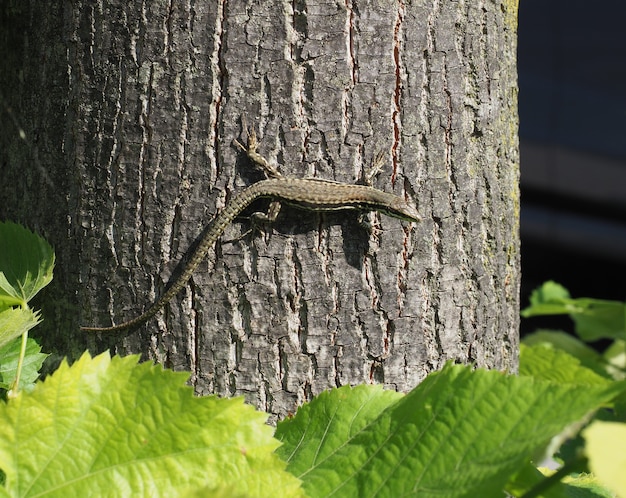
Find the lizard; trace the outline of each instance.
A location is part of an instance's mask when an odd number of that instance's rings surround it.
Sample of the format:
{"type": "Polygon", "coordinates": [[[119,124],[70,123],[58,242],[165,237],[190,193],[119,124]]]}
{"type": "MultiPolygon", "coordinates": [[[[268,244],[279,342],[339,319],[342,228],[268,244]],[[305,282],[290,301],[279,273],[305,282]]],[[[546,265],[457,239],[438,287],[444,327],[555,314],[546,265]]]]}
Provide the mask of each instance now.
{"type": "Polygon", "coordinates": [[[254,183],[233,197],[219,213],[214,217],[211,225],[191,255],[187,264],[180,274],[159,299],[154,302],[144,313],[120,324],[107,327],[97,327],[83,326],[79,328],[83,331],[96,332],[114,332],[134,328],[144,323],[158,313],[187,283],[203,259],[228,226],[253,202],[261,198],[268,198],[272,200],[268,216],[256,212],[257,216],[269,221],[274,221],[280,209],[280,203],[284,202],[302,208],[317,211],[329,211],[349,209],[376,211],[409,222],[419,222],[421,218],[416,208],[402,197],[379,190],[367,185],[356,185],[315,178],[295,178],[285,177],[257,151],[258,143],[254,130],[248,130],[248,143],[247,148],[235,140],[236,144],[245,152],[250,160],[262,168],[268,178],[254,183]]]}

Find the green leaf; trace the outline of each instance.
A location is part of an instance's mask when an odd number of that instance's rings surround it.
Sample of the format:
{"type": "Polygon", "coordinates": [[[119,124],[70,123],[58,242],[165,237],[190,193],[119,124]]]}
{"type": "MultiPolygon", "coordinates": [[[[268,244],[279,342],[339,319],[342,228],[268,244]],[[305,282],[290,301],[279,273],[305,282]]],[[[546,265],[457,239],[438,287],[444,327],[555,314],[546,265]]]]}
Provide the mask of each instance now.
{"type": "MultiPolygon", "coordinates": [[[[546,477],[542,472],[533,465],[529,463],[525,463],[506,485],[506,491],[513,496],[521,496],[535,486],[545,481],[546,477]]],[[[541,494],[541,498],[569,498],[565,486],[561,483],[556,483],[541,494]]]]}
{"type": "Polygon", "coordinates": [[[384,391],[382,386],[360,385],[355,387],[346,386],[333,390],[323,392],[310,403],[303,406],[297,412],[297,424],[286,421],[278,423],[275,436],[285,444],[278,451],[282,458],[291,462],[289,470],[296,475],[304,473],[315,465],[317,460],[323,459],[334,452],[337,446],[362,430],[392,404],[404,396],[394,391],[384,391]],[[309,438],[311,434],[325,434],[318,444],[311,444],[309,438]],[[293,449],[288,454],[288,448],[293,449]]]}
{"type": "Polygon", "coordinates": [[[530,317],[534,316],[568,314],[574,320],[576,327],[576,332],[584,341],[593,341],[604,338],[619,339],[626,339],[626,303],[614,301],[585,298],[572,299],[565,288],[554,282],[548,281],[533,292],[530,299],[532,305],[521,312],[522,317],[530,317]]]}
{"type": "Polygon", "coordinates": [[[244,404],[241,398],[194,397],[191,387],[185,385],[188,374],[168,371],[148,363],[137,364],[138,356],[111,359],[107,353],[92,358],[86,353],[71,367],[65,363],[30,393],[24,392],[0,406],[0,467],[6,475],[5,488],[13,496],[92,496],[96,494],[111,496],[172,496],[202,488],[213,489],[228,488],[242,495],[267,496],[302,496],[297,479],[283,470],[285,464],[273,453],[279,442],[272,438],[272,429],[264,423],[267,416],[244,404]]]}
{"type": "Polygon", "coordinates": [[[586,451],[589,461],[589,466],[598,479],[620,496],[626,496],[626,451],[626,424],[621,423],[594,421],[582,434],[586,441],[586,451]]]}
{"type": "Polygon", "coordinates": [[[551,330],[537,330],[537,331],[524,337],[522,344],[529,346],[535,346],[543,344],[549,345],[566,353],[574,357],[579,361],[581,365],[608,379],[618,380],[623,377],[604,355],[602,355],[577,338],[571,335],[561,331],[551,330]]]}
{"type": "Polygon", "coordinates": [[[610,366],[610,371],[616,380],[620,380],[626,377],[626,341],[622,340],[615,340],[604,352],[602,356],[610,366]]]}
{"type": "Polygon", "coordinates": [[[567,496],[573,498],[614,498],[615,495],[600,482],[595,475],[589,474],[581,474],[576,476],[567,476],[562,481],[567,491],[567,496]]]}
{"type": "MultiPolygon", "coordinates": [[[[31,390],[39,376],[39,371],[45,359],[48,355],[42,354],[40,345],[30,337],[27,341],[25,358],[22,367],[19,389],[26,389],[31,390]]],[[[0,349],[0,388],[9,389],[14,381],[21,347],[21,338],[17,338],[1,348],[0,349]]]]}
{"type": "Polygon", "coordinates": [[[0,306],[6,307],[19,305],[23,307],[44,287],[51,282],[54,264],[54,253],[52,248],[45,240],[19,225],[11,222],[0,223],[0,306]]]}
{"type": "MultiPolygon", "coordinates": [[[[573,475],[566,475],[558,482],[553,483],[536,496],[543,498],[613,498],[614,496],[607,488],[601,485],[593,475],[582,473],[578,473],[573,475]]],[[[544,481],[555,473],[553,470],[543,468],[537,469],[531,465],[526,465],[511,482],[507,484],[506,491],[513,496],[522,496],[537,485],[541,486],[544,481]]]]}
{"type": "Polygon", "coordinates": [[[0,347],[4,346],[28,331],[39,323],[40,323],[39,312],[34,312],[29,308],[11,308],[0,311],[0,347]]]}
{"type": "Polygon", "coordinates": [[[606,378],[599,375],[592,370],[580,365],[579,359],[547,343],[530,346],[522,344],[520,348],[520,375],[532,377],[541,380],[549,380],[560,384],[591,385],[607,385],[610,381],[606,378]]]}
{"type": "Polygon", "coordinates": [[[577,311],[570,313],[576,325],[576,332],[584,341],[593,341],[604,338],[617,339],[626,339],[626,303],[585,298],[576,299],[577,311]]]}
{"type": "MultiPolygon", "coordinates": [[[[604,386],[619,385],[581,365],[578,359],[561,350],[555,348],[550,344],[543,343],[533,346],[520,345],[520,375],[532,377],[538,380],[549,381],[564,385],[573,385],[580,386],[589,385],[604,386]]],[[[564,442],[566,448],[571,446],[570,452],[576,447],[577,435],[582,427],[588,422],[587,418],[580,420],[576,420],[554,436],[544,452],[534,455],[536,462],[551,457],[558,448],[562,452],[564,448],[564,442]]],[[[621,394],[618,389],[616,396],[621,394]]],[[[572,458],[565,458],[566,462],[572,458]]]]}
{"type": "Polygon", "coordinates": [[[543,315],[566,314],[570,313],[565,305],[570,299],[570,293],[561,285],[552,281],[547,281],[531,293],[530,300],[531,306],[521,311],[521,316],[526,317],[543,315]]]}
{"type": "Polygon", "coordinates": [[[300,409],[293,418],[280,424],[275,435],[285,443],[278,451],[288,462],[288,469],[302,479],[304,488],[310,496],[389,496],[486,497],[501,496],[505,483],[533,454],[564,428],[608,400],[620,390],[610,384],[563,385],[553,382],[507,375],[495,371],[477,370],[448,364],[442,371],[428,376],[419,386],[398,401],[383,400],[390,404],[373,420],[363,425],[359,414],[361,410],[369,410],[368,400],[373,398],[380,412],[382,400],[377,396],[361,396],[361,404],[344,411],[338,404],[350,403],[349,392],[342,388],[312,401],[306,410],[300,409]]]}

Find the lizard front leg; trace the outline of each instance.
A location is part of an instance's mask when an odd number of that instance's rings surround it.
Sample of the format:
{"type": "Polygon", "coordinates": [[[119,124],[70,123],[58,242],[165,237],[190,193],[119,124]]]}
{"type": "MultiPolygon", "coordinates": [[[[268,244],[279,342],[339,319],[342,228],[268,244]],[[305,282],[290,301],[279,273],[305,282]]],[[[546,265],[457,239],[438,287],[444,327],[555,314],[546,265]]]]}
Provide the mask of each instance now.
{"type": "Polygon", "coordinates": [[[257,151],[258,143],[255,130],[248,127],[244,117],[242,120],[242,124],[247,136],[247,146],[242,145],[239,141],[235,140],[235,142],[240,149],[245,152],[248,158],[263,170],[268,178],[282,178],[283,176],[275,165],[270,164],[270,162],[257,151]]]}
{"type": "MultiPolygon", "coordinates": [[[[274,178],[278,179],[283,177],[277,167],[273,165],[263,156],[258,151],[258,142],[255,130],[247,125],[244,117],[242,117],[242,124],[247,136],[247,146],[242,145],[239,141],[235,140],[236,145],[242,150],[253,163],[262,169],[268,178],[274,178]]],[[[270,232],[272,223],[276,220],[281,209],[281,202],[275,200],[270,203],[267,213],[257,212],[252,213],[250,219],[253,227],[248,231],[244,235],[258,228],[266,235],[270,232]]]]}

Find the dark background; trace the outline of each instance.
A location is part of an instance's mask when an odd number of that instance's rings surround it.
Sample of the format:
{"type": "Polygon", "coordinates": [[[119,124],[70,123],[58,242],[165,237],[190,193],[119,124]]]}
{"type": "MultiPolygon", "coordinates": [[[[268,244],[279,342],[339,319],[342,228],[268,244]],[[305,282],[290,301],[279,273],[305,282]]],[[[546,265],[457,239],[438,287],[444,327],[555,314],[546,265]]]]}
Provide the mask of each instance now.
{"type": "MultiPolygon", "coordinates": [[[[617,0],[594,2],[521,0],[519,10],[519,89],[521,167],[522,309],[527,306],[530,292],[546,280],[555,280],[568,288],[573,297],[589,297],[620,300],[626,299],[626,31],[626,3],[617,0]]],[[[548,325],[546,318],[522,319],[522,333],[548,325]]],[[[569,326],[569,321],[552,321],[551,327],[558,323],[569,326]]]]}

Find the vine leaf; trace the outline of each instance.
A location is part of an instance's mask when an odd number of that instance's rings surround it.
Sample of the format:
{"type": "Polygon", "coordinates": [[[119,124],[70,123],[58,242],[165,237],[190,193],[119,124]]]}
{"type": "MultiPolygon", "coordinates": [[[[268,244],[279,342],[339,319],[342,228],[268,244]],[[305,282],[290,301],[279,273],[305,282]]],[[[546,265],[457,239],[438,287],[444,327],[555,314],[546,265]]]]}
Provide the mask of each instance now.
{"type": "MultiPolygon", "coordinates": [[[[11,342],[11,341],[22,334],[26,333],[40,322],[39,312],[35,312],[29,308],[23,308],[18,307],[5,309],[0,311],[0,349],[11,342]]],[[[0,355],[0,360],[4,359],[0,355]]]]}
{"type": "MultiPolygon", "coordinates": [[[[39,375],[39,371],[44,361],[49,355],[41,353],[41,346],[34,339],[28,338],[27,341],[23,366],[20,378],[20,384],[19,389],[23,389],[32,390],[39,375]]],[[[8,390],[12,387],[16,379],[20,353],[21,353],[21,341],[17,340],[0,347],[0,388],[8,390]]]]}
{"type": "MultiPolygon", "coordinates": [[[[275,436],[283,442],[277,453],[288,461],[288,469],[301,479],[308,496],[389,496],[486,497],[501,496],[507,482],[534,455],[543,450],[554,436],[624,390],[624,384],[607,382],[597,376],[569,373],[567,384],[536,378],[511,375],[464,366],[448,364],[441,371],[431,374],[418,386],[405,396],[398,399],[373,386],[343,387],[320,396],[298,411],[294,417],[279,424],[275,436]]],[[[554,368],[572,368],[571,364],[563,362],[554,368]]]]}
{"type": "Polygon", "coordinates": [[[57,371],[35,387],[31,393],[23,391],[15,398],[0,406],[0,467],[5,475],[4,489],[12,496],[89,496],[99,492],[108,496],[177,496],[184,492],[192,493],[196,490],[228,490],[232,495],[276,496],[301,496],[300,482],[284,470],[285,464],[273,452],[279,444],[272,436],[273,429],[264,424],[267,416],[244,404],[242,398],[222,399],[214,396],[194,397],[191,387],[184,385],[189,375],[162,369],[149,363],[138,364],[138,356],[111,358],[106,352],[94,358],[86,353],[70,367],[64,361],[57,371]]]}
{"type": "Polygon", "coordinates": [[[52,279],[55,258],[53,249],[44,239],[17,224],[10,222],[0,223],[0,309],[12,306],[26,307],[28,302],[44,287],[49,284],[52,279]]]}

